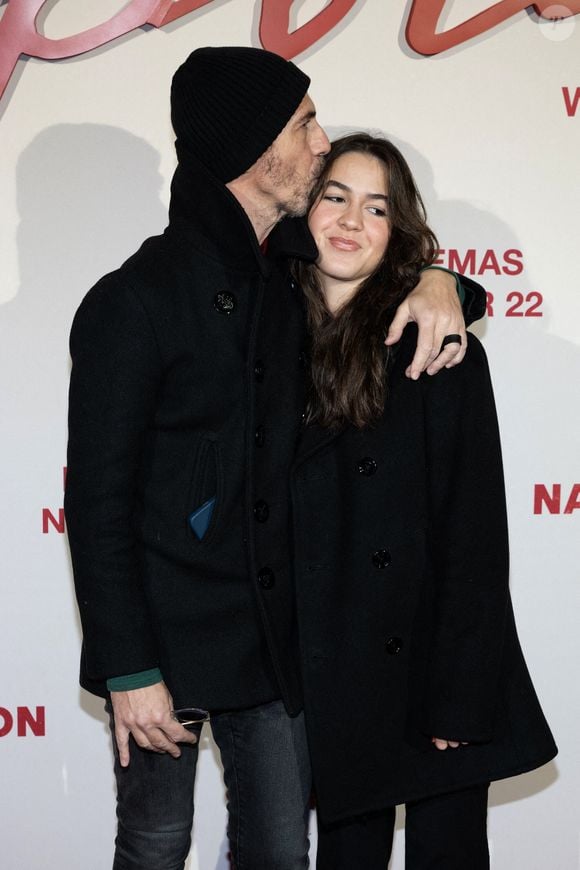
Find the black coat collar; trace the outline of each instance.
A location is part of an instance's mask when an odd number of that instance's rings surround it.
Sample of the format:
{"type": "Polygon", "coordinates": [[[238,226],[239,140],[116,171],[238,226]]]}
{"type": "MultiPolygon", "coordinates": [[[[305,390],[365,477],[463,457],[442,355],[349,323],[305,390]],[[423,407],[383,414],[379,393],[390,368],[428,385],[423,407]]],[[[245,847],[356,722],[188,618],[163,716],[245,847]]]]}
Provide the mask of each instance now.
{"type": "Polygon", "coordinates": [[[286,217],[272,231],[268,238],[268,256],[275,258],[294,258],[314,262],[318,256],[318,250],[309,229],[305,218],[290,218],[286,217]]]}
{"type": "Polygon", "coordinates": [[[255,271],[256,266],[266,278],[269,269],[250,221],[242,207],[226,186],[207,172],[203,167],[192,158],[181,155],[172,181],[169,214],[169,228],[187,237],[193,234],[203,237],[204,253],[230,268],[245,271],[255,271]]]}
{"type": "Polygon", "coordinates": [[[169,211],[170,229],[187,236],[193,233],[203,236],[206,253],[230,268],[254,271],[257,267],[264,277],[268,277],[270,270],[269,260],[295,257],[308,260],[316,260],[317,250],[304,219],[284,219],[271,233],[267,241],[267,255],[262,251],[249,218],[237,199],[223,183],[213,176],[189,154],[178,148],[179,162],[171,184],[171,198],[169,211]]]}

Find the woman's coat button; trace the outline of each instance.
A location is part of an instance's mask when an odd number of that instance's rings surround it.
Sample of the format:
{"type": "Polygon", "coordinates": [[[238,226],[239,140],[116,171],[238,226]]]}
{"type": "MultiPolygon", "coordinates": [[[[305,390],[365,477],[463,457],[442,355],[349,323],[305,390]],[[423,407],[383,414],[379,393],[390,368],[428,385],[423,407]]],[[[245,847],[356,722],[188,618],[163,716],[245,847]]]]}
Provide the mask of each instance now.
{"type": "Polygon", "coordinates": [[[398,654],[402,650],[403,642],[401,638],[393,636],[387,639],[385,646],[386,650],[389,655],[394,655],[398,654]]]}
{"type": "Polygon", "coordinates": [[[273,571],[268,567],[264,567],[259,571],[258,576],[258,582],[262,589],[270,589],[274,586],[275,582],[275,576],[273,571]]]}
{"type": "Polygon", "coordinates": [[[377,469],[377,463],[373,458],[369,457],[363,457],[357,464],[357,470],[360,475],[368,477],[374,475],[377,469]]]}
{"type": "Polygon", "coordinates": [[[372,562],[375,567],[379,569],[383,569],[387,567],[391,564],[391,555],[389,551],[385,549],[382,549],[375,552],[372,557],[372,562]]]}
{"type": "Polygon", "coordinates": [[[269,507],[267,503],[263,500],[259,500],[254,503],[253,512],[254,516],[257,522],[263,523],[267,521],[269,516],[269,507]]]}

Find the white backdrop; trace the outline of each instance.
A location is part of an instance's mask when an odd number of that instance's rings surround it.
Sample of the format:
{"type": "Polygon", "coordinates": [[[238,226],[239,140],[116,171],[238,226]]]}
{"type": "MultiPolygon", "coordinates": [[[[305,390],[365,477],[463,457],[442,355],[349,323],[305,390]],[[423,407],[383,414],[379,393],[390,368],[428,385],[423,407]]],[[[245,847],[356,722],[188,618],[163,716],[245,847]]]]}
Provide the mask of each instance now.
{"type": "MultiPolygon", "coordinates": [[[[494,870],[573,870],[580,865],[579,785],[578,588],[580,316],[578,241],[580,205],[580,22],[575,16],[553,24],[524,9],[492,29],[432,57],[416,55],[404,34],[409,8],[402,3],[358,0],[336,28],[294,59],[314,79],[311,91],[330,136],[358,126],[385,131],[402,147],[416,173],[447,263],[459,261],[493,293],[492,316],[476,327],[490,356],[503,436],[512,542],[512,588],[522,641],[535,682],[560,747],[559,759],[538,772],[492,786],[490,828],[494,870]]],[[[215,0],[160,29],[142,28],[81,56],[55,61],[21,58],[0,102],[0,336],[1,442],[0,777],[1,866],[9,870],[105,870],[111,863],[114,817],[111,752],[100,702],[76,688],[80,635],[61,515],[66,442],[67,336],[74,309],[93,282],[132,253],[144,237],[163,229],[174,162],[168,100],[170,75],[194,47],[210,44],[258,44],[259,1],[215,0]]],[[[193,870],[227,870],[223,792],[214,748],[207,736],[202,742],[194,850],[187,866],[193,870]]],[[[120,0],[53,0],[44,5],[37,21],[39,32],[55,40],[105,21],[126,5],[120,0]]],[[[446,7],[439,26],[448,30],[485,8],[486,0],[457,0],[446,7]]],[[[300,27],[327,5],[321,0],[293,3],[290,26],[300,27]]],[[[402,818],[398,827],[392,870],[403,868],[402,818]]],[[[0,2],[0,52],[7,50],[1,17],[19,1],[0,2]]],[[[414,11],[418,20],[438,0],[424,0],[414,11]]]]}

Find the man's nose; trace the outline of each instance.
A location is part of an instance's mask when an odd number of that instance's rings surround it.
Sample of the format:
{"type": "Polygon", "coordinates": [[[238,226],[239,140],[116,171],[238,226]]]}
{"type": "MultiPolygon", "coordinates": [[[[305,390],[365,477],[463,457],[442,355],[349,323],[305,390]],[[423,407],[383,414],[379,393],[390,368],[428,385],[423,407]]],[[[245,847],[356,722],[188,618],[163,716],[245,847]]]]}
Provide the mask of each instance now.
{"type": "Polygon", "coordinates": [[[330,142],[323,128],[316,122],[316,134],[313,141],[312,148],[314,154],[318,156],[324,156],[330,151],[330,142]]]}

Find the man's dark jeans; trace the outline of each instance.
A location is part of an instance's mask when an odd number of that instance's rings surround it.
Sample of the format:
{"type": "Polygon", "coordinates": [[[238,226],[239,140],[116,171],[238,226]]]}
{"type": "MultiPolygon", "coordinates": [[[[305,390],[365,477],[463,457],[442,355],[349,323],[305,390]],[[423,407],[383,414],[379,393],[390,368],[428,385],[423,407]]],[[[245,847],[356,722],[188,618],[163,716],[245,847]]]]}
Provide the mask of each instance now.
{"type": "MultiPolygon", "coordinates": [[[[311,778],[303,715],[293,718],[287,715],[281,702],[275,702],[253,709],[217,715],[210,722],[214,738],[220,750],[228,796],[228,834],[235,870],[300,870],[309,866],[307,832],[311,778]]],[[[128,768],[121,768],[115,746],[118,830],[113,870],[182,870],[190,849],[193,818],[193,789],[198,752],[197,746],[183,745],[180,759],[139,749],[131,739],[131,760],[128,768]]]]}

